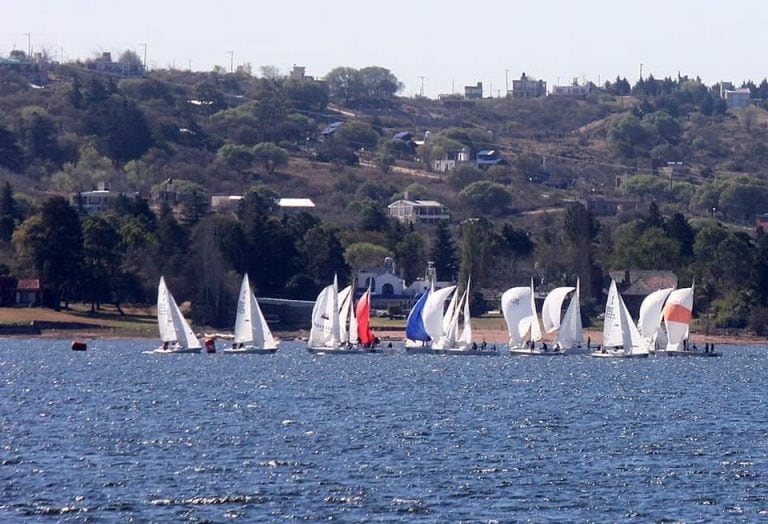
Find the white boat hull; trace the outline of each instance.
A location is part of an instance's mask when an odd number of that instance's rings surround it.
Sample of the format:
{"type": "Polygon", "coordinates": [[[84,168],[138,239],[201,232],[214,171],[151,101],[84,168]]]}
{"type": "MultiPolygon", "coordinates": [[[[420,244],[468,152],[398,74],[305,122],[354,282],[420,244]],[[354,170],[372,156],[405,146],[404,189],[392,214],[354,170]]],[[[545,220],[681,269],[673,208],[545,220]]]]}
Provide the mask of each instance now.
{"type": "Polygon", "coordinates": [[[381,353],[381,349],[377,348],[345,347],[332,348],[324,347],[314,347],[308,346],[307,348],[309,352],[313,354],[334,355],[357,355],[375,353],[381,353]]]}
{"type": "Polygon", "coordinates": [[[596,351],[591,353],[591,356],[597,358],[648,358],[650,354],[646,353],[626,353],[622,350],[608,350],[604,351],[596,351]]]}
{"type": "Polygon", "coordinates": [[[722,355],[720,353],[710,352],[706,352],[699,350],[658,350],[654,353],[661,357],[719,357],[722,355]]]}
{"type": "Polygon", "coordinates": [[[278,348],[277,347],[267,348],[245,347],[243,348],[227,348],[223,349],[223,354],[272,354],[276,352],[278,348]]]}
{"type": "Polygon", "coordinates": [[[499,354],[497,350],[493,349],[464,349],[456,348],[454,349],[448,349],[432,350],[433,353],[441,355],[460,356],[498,356],[499,354]]]}
{"type": "Polygon", "coordinates": [[[155,349],[150,352],[156,354],[184,354],[201,353],[203,348],[171,348],[165,349],[161,347],[155,349]]]}
{"type": "Polygon", "coordinates": [[[509,353],[514,356],[561,356],[567,354],[562,351],[549,350],[545,351],[539,348],[535,349],[525,348],[509,348],[509,353]]]}

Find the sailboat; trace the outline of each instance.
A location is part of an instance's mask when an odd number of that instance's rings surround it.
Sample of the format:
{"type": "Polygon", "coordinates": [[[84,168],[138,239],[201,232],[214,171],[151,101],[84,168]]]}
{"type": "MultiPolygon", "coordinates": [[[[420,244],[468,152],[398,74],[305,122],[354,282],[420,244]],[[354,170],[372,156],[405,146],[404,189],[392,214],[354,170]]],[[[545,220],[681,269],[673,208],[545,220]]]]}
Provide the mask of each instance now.
{"type": "Polygon", "coordinates": [[[488,350],[484,347],[480,348],[472,340],[473,335],[469,303],[470,291],[470,284],[468,280],[467,287],[459,300],[455,300],[455,293],[445,317],[449,317],[443,335],[433,343],[432,350],[441,354],[450,355],[498,355],[495,350],[488,350]],[[459,325],[461,316],[463,319],[463,327],[459,336],[459,325]]]}
{"type": "Polygon", "coordinates": [[[558,332],[552,344],[563,351],[570,353],[579,352],[583,347],[583,333],[579,297],[579,281],[575,287],[566,286],[553,289],[546,297],[542,309],[542,322],[546,333],[558,332]],[[560,317],[563,302],[570,292],[574,292],[564,315],[560,317]]]}
{"type": "Polygon", "coordinates": [[[649,352],[617,288],[616,283],[612,280],[609,290],[604,317],[603,338],[603,344],[601,350],[592,353],[592,357],[609,358],[639,358],[648,357],[649,352]]]}
{"type": "Polygon", "coordinates": [[[370,303],[371,291],[369,287],[359,300],[355,308],[356,324],[356,338],[363,349],[370,351],[376,351],[376,346],[377,338],[370,326],[370,303]]]}
{"type": "MultiPolygon", "coordinates": [[[[370,352],[354,345],[349,336],[349,326],[344,328],[347,334],[343,336],[342,328],[341,309],[339,305],[339,296],[337,278],[334,276],[334,282],[322,290],[315,301],[312,313],[312,324],[306,348],[312,353],[323,354],[361,354],[370,352]]],[[[354,332],[358,334],[358,329],[353,322],[354,332]]],[[[350,304],[352,299],[350,289],[350,304]]]]}
{"type": "Polygon", "coordinates": [[[238,301],[233,343],[231,348],[224,349],[225,354],[257,354],[273,353],[277,351],[277,344],[267,324],[266,320],[252,291],[248,275],[244,274],[242,281],[238,301]]]}
{"type": "Polygon", "coordinates": [[[535,304],[533,279],[529,287],[515,287],[508,290],[502,295],[502,311],[510,333],[509,352],[513,355],[524,355],[547,356],[561,355],[565,353],[558,351],[550,351],[546,348],[536,348],[535,343],[542,339],[542,335],[535,304]]]}
{"type": "Polygon", "coordinates": [[[432,353],[431,345],[445,334],[446,325],[445,318],[445,302],[455,290],[457,286],[449,286],[436,290],[432,287],[419,299],[409,315],[406,325],[406,335],[405,348],[407,353],[432,353]]]}
{"type": "Polygon", "coordinates": [[[659,355],[672,356],[696,356],[713,357],[720,356],[718,353],[697,349],[695,345],[688,347],[688,340],[690,333],[690,323],[692,315],[694,288],[692,287],[678,289],[670,293],[665,305],[663,315],[665,321],[668,341],[665,351],[659,351],[659,355]]]}
{"type": "Polygon", "coordinates": [[[358,323],[353,302],[354,300],[353,286],[350,285],[339,292],[339,305],[340,333],[342,344],[348,347],[352,347],[358,344],[358,323]]]}
{"type": "Polygon", "coordinates": [[[407,353],[431,353],[430,343],[431,339],[424,325],[423,312],[425,306],[431,292],[431,288],[427,288],[422,294],[412,308],[407,318],[406,322],[405,341],[404,345],[407,353]]]}
{"type": "Polygon", "coordinates": [[[655,291],[646,296],[641,305],[639,314],[637,327],[649,351],[654,352],[655,350],[661,324],[664,303],[675,288],[663,288],[655,291]]]}
{"type": "Polygon", "coordinates": [[[163,343],[161,347],[150,352],[159,354],[182,353],[200,353],[202,348],[199,340],[183,316],[178,306],[166,285],[164,278],[161,276],[158,287],[157,315],[160,337],[163,343]]]}

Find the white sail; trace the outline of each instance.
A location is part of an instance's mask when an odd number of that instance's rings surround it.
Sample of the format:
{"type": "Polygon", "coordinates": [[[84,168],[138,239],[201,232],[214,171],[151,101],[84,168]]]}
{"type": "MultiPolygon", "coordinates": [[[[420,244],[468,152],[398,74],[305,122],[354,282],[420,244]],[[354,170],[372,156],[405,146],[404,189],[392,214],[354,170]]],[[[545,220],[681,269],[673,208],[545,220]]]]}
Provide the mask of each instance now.
{"type": "Polygon", "coordinates": [[[656,338],[661,325],[663,306],[668,296],[673,290],[673,288],[665,288],[653,292],[646,296],[642,303],[640,308],[637,327],[647,346],[650,349],[655,347],[656,338]]]}
{"type": "Polygon", "coordinates": [[[537,312],[535,302],[534,290],[533,283],[533,279],[531,279],[531,305],[530,328],[530,340],[534,342],[542,339],[542,335],[537,312]]]}
{"type": "Polygon", "coordinates": [[[247,274],[245,274],[242,281],[239,295],[234,335],[234,342],[238,344],[249,344],[258,349],[267,349],[276,348],[276,342],[268,326],[265,318],[253,293],[250,284],[249,279],[247,274]]]}
{"type": "Polygon", "coordinates": [[[422,317],[425,329],[433,341],[437,341],[444,334],[443,327],[444,305],[450,294],[454,292],[456,286],[448,286],[448,287],[437,290],[430,294],[426,302],[422,313],[422,317]]]}
{"type": "Polygon", "coordinates": [[[470,283],[468,281],[464,296],[463,311],[464,322],[462,334],[459,339],[459,343],[465,347],[469,347],[472,343],[473,337],[471,322],[469,302],[470,300],[470,294],[469,289],[470,283]]]}
{"type": "Polygon", "coordinates": [[[648,352],[623,300],[618,291],[615,281],[612,279],[609,291],[604,317],[603,340],[603,346],[607,348],[613,348],[622,347],[625,354],[639,354],[648,352]]]}
{"type": "Polygon", "coordinates": [[[447,333],[453,318],[457,311],[460,306],[458,303],[459,298],[458,293],[454,293],[448,306],[443,317],[443,332],[447,333]]]}
{"type": "Polygon", "coordinates": [[[567,295],[576,289],[573,287],[559,287],[552,290],[545,298],[542,309],[542,321],[545,332],[550,333],[554,332],[560,327],[561,321],[561,315],[562,305],[567,295]]]}
{"type": "Polygon", "coordinates": [[[530,328],[531,306],[531,288],[526,286],[509,288],[503,294],[501,300],[501,309],[507,325],[510,338],[509,343],[510,347],[521,348],[525,342],[525,337],[530,328]]]}
{"type": "Polygon", "coordinates": [[[177,304],[168,289],[162,276],[158,288],[158,324],[162,342],[176,342],[182,347],[188,349],[198,349],[202,347],[200,342],[183,316],[177,304]]]}
{"type": "Polygon", "coordinates": [[[663,314],[666,326],[668,342],[667,350],[675,350],[679,349],[684,340],[688,338],[693,306],[693,296],[694,292],[693,287],[676,290],[670,293],[665,305],[663,314]]]}
{"type": "Polygon", "coordinates": [[[575,348],[581,346],[583,339],[583,329],[581,317],[579,285],[577,280],[577,286],[560,324],[558,333],[554,341],[555,345],[560,345],[561,348],[575,348]]]}
{"type": "Polygon", "coordinates": [[[157,312],[158,326],[161,340],[164,342],[172,342],[177,340],[170,303],[171,298],[163,277],[161,275],[158,287],[157,312]]]}
{"type": "Polygon", "coordinates": [[[350,313],[352,309],[352,301],[351,294],[352,286],[348,286],[338,292],[339,313],[340,321],[340,339],[345,342],[348,338],[348,321],[350,313]]]}
{"type": "Polygon", "coordinates": [[[338,295],[336,279],[334,277],[334,283],[324,288],[320,293],[316,299],[312,314],[312,324],[308,341],[309,347],[316,348],[325,348],[334,349],[338,347],[341,341],[338,301],[338,295]]]}

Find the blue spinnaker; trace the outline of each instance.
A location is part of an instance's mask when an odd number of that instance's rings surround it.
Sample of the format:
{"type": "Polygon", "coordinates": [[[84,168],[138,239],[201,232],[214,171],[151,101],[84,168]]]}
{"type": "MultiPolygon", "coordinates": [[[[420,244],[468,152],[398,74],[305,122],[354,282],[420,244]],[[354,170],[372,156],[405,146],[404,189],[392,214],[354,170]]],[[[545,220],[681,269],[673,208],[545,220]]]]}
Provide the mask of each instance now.
{"type": "Polygon", "coordinates": [[[431,339],[425,328],[422,316],[422,312],[429,295],[429,290],[426,290],[421,296],[411,310],[408,317],[406,327],[406,338],[410,340],[419,341],[430,341],[431,339]]]}

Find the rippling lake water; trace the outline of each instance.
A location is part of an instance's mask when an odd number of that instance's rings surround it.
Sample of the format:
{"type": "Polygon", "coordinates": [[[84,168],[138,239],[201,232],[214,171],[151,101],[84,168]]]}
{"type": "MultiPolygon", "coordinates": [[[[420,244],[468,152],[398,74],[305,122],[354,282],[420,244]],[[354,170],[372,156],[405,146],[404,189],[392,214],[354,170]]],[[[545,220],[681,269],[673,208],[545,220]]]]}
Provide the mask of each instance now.
{"type": "Polygon", "coordinates": [[[4,339],[0,341],[0,515],[3,522],[24,517],[80,520],[227,521],[325,520],[516,521],[752,521],[768,517],[768,418],[766,386],[767,347],[719,347],[722,358],[608,360],[579,356],[553,358],[499,357],[445,357],[426,355],[311,356],[301,344],[283,343],[276,355],[148,355],[154,341],[89,341],[88,352],[70,352],[68,341],[4,339]]]}

